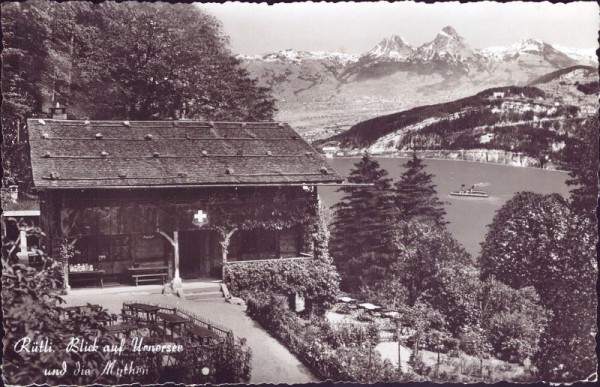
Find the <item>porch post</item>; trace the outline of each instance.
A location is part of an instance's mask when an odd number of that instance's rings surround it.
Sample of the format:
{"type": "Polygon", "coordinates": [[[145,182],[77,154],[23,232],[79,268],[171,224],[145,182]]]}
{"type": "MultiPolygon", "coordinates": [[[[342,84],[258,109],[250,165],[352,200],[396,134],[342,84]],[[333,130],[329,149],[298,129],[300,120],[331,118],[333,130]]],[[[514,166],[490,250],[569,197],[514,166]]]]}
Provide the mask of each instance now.
{"type": "Polygon", "coordinates": [[[179,250],[178,235],[178,231],[174,231],[172,238],[163,231],[157,228],[157,232],[167,239],[174,249],[174,264],[175,268],[174,277],[171,283],[172,289],[182,289],[182,281],[180,277],[179,270],[179,250]]]}
{"type": "Polygon", "coordinates": [[[227,263],[228,259],[228,249],[231,237],[237,230],[237,228],[234,228],[231,230],[226,234],[222,233],[221,235],[222,237],[222,241],[220,242],[221,246],[222,256],[222,280],[226,279],[225,278],[225,267],[227,263]]]}
{"type": "Polygon", "coordinates": [[[28,254],[27,237],[26,230],[22,227],[19,231],[20,248],[20,252],[16,254],[20,261],[27,261],[26,263],[28,264],[28,254]]]}
{"type": "Polygon", "coordinates": [[[182,281],[180,277],[179,266],[179,250],[178,235],[178,231],[174,231],[173,239],[174,253],[174,259],[175,271],[173,281],[173,288],[182,288],[182,281]]]}
{"type": "Polygon", "coordinates": [[[65,263],[64,274],[64,287],[65,291],[69,292],[71,289],[69,282],[69,274],[68,263],[69,262],[65,263]]]}

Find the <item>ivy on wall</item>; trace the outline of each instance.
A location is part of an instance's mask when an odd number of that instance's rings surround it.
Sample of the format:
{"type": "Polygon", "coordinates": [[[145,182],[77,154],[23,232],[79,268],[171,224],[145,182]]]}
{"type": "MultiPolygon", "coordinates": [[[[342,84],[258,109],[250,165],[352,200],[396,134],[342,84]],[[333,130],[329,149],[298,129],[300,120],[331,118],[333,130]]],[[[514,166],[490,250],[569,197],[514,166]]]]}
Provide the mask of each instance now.
{"type": "Polygon", "coordinates": [[[209,222],[201,229],[208,229],[217,231],[221,237],[220,243],[223,257],[223,262],[227,262],[227,254],[232,235],[239,230],[252,230],[256,229],[271,230],[281,230],[298,225],[302,226],[303,234],[303,251],[312,251],[314,237],[313,233],[319,220],[318,202],[311,192],[298,189],[272,189],[263,191],[259,190],[254,191],[252,195],[246,195],[242,198],[238,197],[232,197],[228,200],[222,196],[212,196],[207,203],[209,222]]]}
{"type": "Polygon", "coordinates": [[[224,265],[224,281],[232,293],[244,297],[266,293],[283,295],[289,297],[297,294],[303,296],[308,305],[316,305],[320,307],[317,311],[327,309],[335,303],[339,287],[339,276],[328,254],[328,232],[321,211],[315,202],[315,212],[305,234],[310,237],[314,247],[315,259],[276,260],[236,263],[232,263],[224,265]]]}
{"type": "Polygon", "coordinates": [[[132,234],[137,233],[146,234],[155,232],[159,229],[166,232],[204,229],[218,231],[226,235],[231,229],[245,230],[258,229],[279,230],[297,225],[307,225],[315,222],[317,211],[316,199],[311,192],[306,192],[301,187],[267,188],[214,190],[208,189],[198,190],[178,198],[172,198],[169,192],[146,199],[138,198],[95,201],[90,200],[78,202],[73,201],[61,210],[61,229],[64,237],[74,237],[86,235],[132,234]],[[208,214],[208,223],[201,225],[194,223],[194,216],[200,209],[208,214]]]}

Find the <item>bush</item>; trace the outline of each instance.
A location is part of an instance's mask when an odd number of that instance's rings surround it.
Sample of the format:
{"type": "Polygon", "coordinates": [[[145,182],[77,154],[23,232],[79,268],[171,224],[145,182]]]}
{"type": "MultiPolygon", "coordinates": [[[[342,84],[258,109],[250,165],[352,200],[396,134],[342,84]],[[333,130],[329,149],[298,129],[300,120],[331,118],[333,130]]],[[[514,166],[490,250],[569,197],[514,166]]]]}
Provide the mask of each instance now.
{"type": "Polygon", "coordinates": [[[383,361],[374,349],[376,342],[373,334],[377,328],[345,325],[340,328],[333,327],[329,322],[321,318],[317,318],[307,321],[301,319],[288,308],[286,298],[279,296],[268,296],[264,294],[257,297],[252,297],[247,300],[247,313],[272,335],[281,342],[320,378],[324,380],[365,382],[382,381],[395,381],[406,380],[407,376],[402,374],[388,361],[383,361]]]}
{"type": "Polygon", "coordinates": [[[184,345],[184,351],[173,354],[174,364],[166,366],[163,361],[163,354],[150,352],[134,352],[127,346],[122,354],[116,357],[111,352],[95,351],[78,353],[63,351],[71,338],[80,338],[89,343],[96,341],[99,349],[107,345],[118,347],[121,339],[107,332],[104,321],[117,318],[101,308],[88,307],[72,312],[68,319],[63,318],[64,310],[60,305],[65,302],[60,295],[63,288],[63,265],[42,254],[45,266],[39,271],[10,259],[11,244],[5,244],[2,248],[2,285],[4,338],[3,377],[6,384],[14,385],[47,384],[53,385],[64,384],[74,385],[103,384],[130,384],[134,383],[149,384],[170,382],[193,383],[236,383],[249,382],[251,353],[243,340],[228,339],[223,344],[212,348],[184,345]],[[25,336],[38,343],[47,339],[54,352],[36,352],[20,351],[14,346],[25,336]],[[135,369],[144,369],[144,373],[102,373],[108,361],[116,360],[115,369],[133,362],[135,369]],[[64,361],[68,371],[63,375],[55,374],[45,375],[45,370],[61,369],[64,361]],[[82,369],[91,370],[91,375],[74,374],[78,362],[82,369]],[[215,371],[205,375],[201,374],[201,369],[206,366],[215,371]]]}
{"type": "Polygon", "coordinates": [[[189,341],[184,344],[184,351],[177,353],[173,356],[175,360],[175,366],[171,367],[161,375],[160,382],[165,383],[169,382],[174,383],[196,384],[217,383],[231,383],[250,382],[252,351],[246,346],[246,339],[240,339],[229,336],[220,345],[209,347],[196,345],[189,341]],[[203,374],[202,371],[206,366],[210,371],[208,375],[203,374]]]}
{"type": "Polygon", "coordinates": [[[298,294],[304,297],[308,305],[317,305],[327,308],[333,305],[338,290],[339,278],[334,266],[330,262],[320,259],[304,259],[302,260],[264,261],[235,264],[229,264],[225,266],[224,281],[231,292],[238,295],[243,294],[249,294],[272,293],[288,297],[298,294]]]}
{"type": "Polygon", "coordinates": [[[597,94],[600,90],[599,82],[595,81],[589,83],[581,84],[577,85],[577,89],[581,92],[587,95],[592,94],[597,94]]]}
{"type": "Polygon", "coordinates": [[[316,210],[316,214],[306,229],[310,247],[314,248],[314,259],[276,260],[228,264],[224,265],[224,281],[232,293],[245,298],[264,293],[281,295],[290,298],[296,295],[304,297],[309,315],[313,306],[318,306],[317,311],[322,313],[334,305],[339,288],[339,276],[328,253],[329,234],[325,211],[320,205],[316,210]]]}

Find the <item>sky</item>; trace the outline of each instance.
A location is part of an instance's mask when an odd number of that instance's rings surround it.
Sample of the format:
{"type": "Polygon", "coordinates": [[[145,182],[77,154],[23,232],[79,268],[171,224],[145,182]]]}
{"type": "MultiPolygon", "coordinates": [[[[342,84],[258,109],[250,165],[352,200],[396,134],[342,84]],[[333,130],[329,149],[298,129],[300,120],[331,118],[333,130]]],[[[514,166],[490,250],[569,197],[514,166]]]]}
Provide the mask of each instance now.
{"type": "Polygon", "coordinates": [[[431,40],[444,26],[451,25],[462,35],[473,48],[508,45],[527,38],[537,38],[552,44],[568,47],[589,49],[597,47],[597,38],[600,25],[599,7],[595,2],[574,2],[566,4],[554,4],[547,2],[523,2],[505,3],[483,2],[461,4],[457,2],[426,4],[410,2],[344,3],[283,3],[275,5],[227,2],[223,4],[198,4],[198,6],[219,19],[223,24],[224,31],[230,38],[232,52],[246,55],[264,54],[286,49],[313,51],[338,51],[350,53],[361,53],[371,49],[384,38],[394,34],[401,36],[416,47],[431,40]]]}

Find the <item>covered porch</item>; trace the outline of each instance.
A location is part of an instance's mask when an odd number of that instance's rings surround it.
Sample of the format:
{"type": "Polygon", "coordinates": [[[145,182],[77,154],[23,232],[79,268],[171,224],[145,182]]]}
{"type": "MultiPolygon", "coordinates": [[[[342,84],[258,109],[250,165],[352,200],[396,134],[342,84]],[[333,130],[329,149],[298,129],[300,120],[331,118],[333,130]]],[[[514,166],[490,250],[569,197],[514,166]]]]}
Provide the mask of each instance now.
{"type": "Polygon", "coordinates": [[[116,201],[106,192],[102,198],[65,194],[45,199],[44,204],[54,200],[61,202],[60,239],[54,237],[53,250],[57,256],[65,255],[68,268],[66,282],[69,287],[107,287],[170,283],[178,288],[183,281],[204,280],[209,281],[222,280],[225,265],[253,262],[287,260],[305,260],[314,256],[312,234],[316,203],[316,190],[299,187],[275,188],[266,188],[185,190],[172,191],[174,196],[167,201],[160,200],[172,192],[161,193],[160,197],[147,192],[128,192],[116,201]]]}

